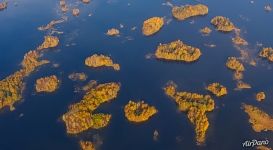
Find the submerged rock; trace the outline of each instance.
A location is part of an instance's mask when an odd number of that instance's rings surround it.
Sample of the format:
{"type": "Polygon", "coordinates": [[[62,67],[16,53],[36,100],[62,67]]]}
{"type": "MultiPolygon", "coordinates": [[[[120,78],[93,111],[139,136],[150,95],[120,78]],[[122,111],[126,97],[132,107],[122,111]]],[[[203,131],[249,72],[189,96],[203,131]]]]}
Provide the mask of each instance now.
{"type": "Polygon", "coordinates": [[[236,80],[242,80],[243,78],[243,73],[239,71],[235,71],[233,74],[233,79],[236,80]]]}
{"type": "Polygon", "coordinates": [[[263,58],[266,58],[268,61],[273,62],[273,48],[271,47],[265,47],[267,48],[263,48],[259,53],[259,56],[263,58]]]}
{"type": "Polygon", "coordinates": [[[52,92],[56,91],[58,87],[60,82],[57,77],[58,76],[53,75],[52,76],[44,77],[36,80],[36,85],[35,87],[37,92],[52,92]]]}
{"type": "Polygon", "coordinates": [[[113,63],[112,59],[110,57],[100,54],[101,55],[95,54],[91,56],[86,58],[85,61],[85,65],[89,66],[90,67],[96,67],[94,68],[106,66],[109,67],[113,67],[115,71],[116,69],[117,71],[120,70],[120,65],[118,64],[113,63]]]}
{"type": "Polygon", "coordinates": [[[133,101],[129,101],[129,102],[124,108],[125,115],[128,120],[134,122],[142,122],[146,121],[151,117],[157,113],[157,109],[153,106],[149,106],[148,104],[144,103],[144,101],[135,102],[133,101]]]}
{"type": "Polygon", "coordinates": [[[272,8],[270,4],[266,5],[265,4],[264,10],[268,12],[272,11],[272,8]]]}
{"type": "Polygon", "coordinates": [[[249,117],[249,123],[253,124],[252,125],[252,129],[256,132],[267,131],[273,131],[273,118],[263,111],[259,109],[258,108],[251,105],[244,104],[242,105],[244,110],[248,115],[249,117]]]}
{"type": "Polygon", "coordinates": [[[156,130],[154,130],[153,135],[153,139],[154,141],[158,141],[159,137],[159,132],[156,130]]]}
{"type": "Polygon", "coordinates": [[[93,143],[89,141],[80,141],[80,146],[82,150],[95,150],[95,147],[93,143]]]}
{"type": "Polygon", "coordinates": [[[72,105],[69,107],[69,111],[62,116],[63,121],[65,122],[67,133],[72,134],[77,134],[89,129],[97,129],[105,127],[109,124],[111,118],[111,114],[106,114],[100,113],[94,114],[93,111],[97,109],[101,104],[108,102],[115,99],[120,89],[120,84],[112,82],[110,83],[100,84],[98,85],[94,84],[93,87],[89,88],[81,101],[77,103],[72,105]]]}
{"type": "Polygon", "coordinates": [[[222,96],[226,95],[227,93],[227,88],[222,85],[219,83],[212,83],[211,85],[210,83],[206,89],[215,95],[219,97],[222,96]]]}
{"type": "Polygon", "coordinates": [[[142,33],[147,36],[153,35],[154,34],[160,30],[164,24],[164,22],[163,18],[159,17],[153,17],[151,18],[150,18],[144,21],[142,28],[142,33]]]}
{"type": "Polygon", "coordinates": [[[222,16],[218,16],[214,17],[211,21],[211,22],[215,27],[216,25],[216,28],[218,31],[229,32],[234,30],[235,28],[235,27],[231,21],[227,18],[222,16]]]}
{"type": "Polygon", "coordinates": [[[200,4],[196,4],[198,5],[190,5],[182,6],[180,7],[176,6],[172,8],[172,13],[175,18],[179,20],[184,20],[191,17],[196,16],[200,16],[208,14],[208,7],[206,5],[200,4]]]}
{"type": "Polygon", "coordinates": [[[266,97],[265,93],[263,92],[258,92],[255,96],[257,101],[259,101],[259,102],[264,100],[266,97]]]}
{"type": "Polygon", "coordinates": [[[106,34],[109,36],[116,36],[120,34],[119,30],[114,28],[112,28],[108,30],[106,34]]]}
{"type": "Polygon", "coordinates": [[[74,81],[84,81],[89,77],[84,73],[73,73],[69,75],[68,78],[74,81]]]}
{"type": "Polygon", "coordinates": [[[187,113],[187,116],[190,121],[195,127],[196,139],[198,144],[203,144],[205,141],[206,132],[209,126],[209,122],[206,113],[211,111],[214,110],[214,101],[211,97],[210,95],[203,95],[196,93],[187,92],[181,91],[177,91],[177,86],[172,82],[171,81],[164,89],[166,95],[167,95],[174,100],[177,104],[179,108],[179,110],[187,113]]]}
{"type": "Polygon", "coordinates": [[[190,62],[192,62],[198,60],[201,55],[201,53],[200,49],[186,45],[182,41],[178,40],[167,44],[160,44],[157,48],[155,54],[156,58],[160,59],[177,61],[190,62]]]}

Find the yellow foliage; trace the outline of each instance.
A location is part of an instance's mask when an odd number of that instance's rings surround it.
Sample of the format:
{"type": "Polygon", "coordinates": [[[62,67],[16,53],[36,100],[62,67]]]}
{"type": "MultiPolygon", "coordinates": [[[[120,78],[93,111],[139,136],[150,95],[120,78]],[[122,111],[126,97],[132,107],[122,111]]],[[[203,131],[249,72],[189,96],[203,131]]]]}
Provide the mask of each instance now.
{"type": "Polygon", "coordinates": [[[24,55],[24,58],[21,64],[26,74],[28,74],[32,72],[38,67],[44,64],[46,64],[50,62],[47,60],[43,60],[39,61],[40,55],[41,55],[38,51],[34,50],[35,51],[30,51],[24,55]]]}
{"type": "Polygon", "coordinates": [[[95,147],[92,142],[88,141],[80,141],[80,145],[82,150],[95,150],[95,147]]]}
{"type": "Polygon", "coordinates": [[[9,107],[11,111],[15,109],[13,105],[14,105],[15,102],[19,101],[22,97],[22,93],[24,86],[23,80],[25,76],[24,75],[24,74],[21,69],[20,71],[15,72],[15,73],[10,75],[4,79],[0,81],[0,109],[1,109],[7,106],[9,107]]]}
{"type": "Polygon", "coordinates": [[[19,71],[17,71],[10,75],[0,81],[0,110],[4,108],[5,107],[9,107],[11,111],[15,109],[14,104],[22,98],[22,93],[24,89],[24,79],[38,67],[44,64],[48,63],[50,62],[46,60],[42,60],[40,61],[39,59],[41,55],[37,50],[32,50],[34,51],[30,51],[24,55],[24,58],[21,63],[22,67],[19,71]]]}
{"type": "Polygon", "coordinates": [[[209,126],[209,122],[204,110],[196,108],[197,107],[191,107],[188,112],[187,116],[192,124],[195,126],[195,130],[197,143],[202,144],[205,140],[206,132],[209,126]]]}
{"type": "Polygon", "coordinates": [[[241,45],[245,46],[248,45],[248,42],[239,36],[234,37],[236,38],[232,38],[233,43],[237,45],[241,45]]]}
{"type": "Polygon", "coordinates": [[[209,124],[206,114],[207,111],[212,111],[214,108],[214,100],[208,95],[203,95],[195,93],[185,92],[183,91],[179,92],[176,90],[177,86],[176,87],[175,83],[171,82],[164,88],[165,94],[171,97],[178,104],[179,108],[179,110],[186,112],[188,117],[191,122],[195,127],[196,139],[199,144],[201,144],[205,142],[205,135],[208,128],[209,124]]]}
{"type": "Polygon", "coordinates": [[[176,6],[172,8],[172,13],[175,18],[179,20],[184,20],[191,17],[195,16],[199,16],[208,14],[208,7],[206,5],[200,4],[196,4],[198,5],[189,5],[178,7],[176,6]]]}
{"type": "Polygon", "coordinates": [[[227,32],[229,32],[235,29],[235,27],[231,21],[227,18],[222,16],[218,16],[214,17],[211,21],[211,22],[215,27],[216,25],[216,29],[220,31],[227,32]]]}
{"type": "Polygon", "coordinates": [[[36,80],[36,91],[39,92],[54,92],[58,87],[60,82],[56,76],[55,75],[51,75],[53,76],[45,77],[41,78],[36,80]]]}
{"type": "Polygon", "coordinates": [[[120,34],[118,33],[120,33],[118,29],[112,28],[108,30],[106,34],[110,36],[116,36],[120,34]]]}
{"type": "Polygon", "coordinates": [[[137,102],[129,101],[129,102],[124,108],[125,115],[128,120],[134,122],[142,122],[146,121],[151,117],[157,113],[157,111],[155,107],[154,106],[150,106],[142,101],[137,102]]]}
{"type": "Polygon", "coordinates": [[[235,71],[240,72],[244,71],[245,69],[242,63],[235,57],[228,57],[228,59],[226,63],[226,66],[230,69],[235,71]]]}
{"type": "Polygon", "coordinates": [[[107,56],[100,54],[101,55],[95,54],[91,56],[86,58],[85,61],[85,65],[89,66],[90,67],[104,67],[102,66],[113,67],[114,69],[115,70],[120,70],[120,65],[118,64],[114,64],[111,58],[107,56]]]}
{"type": "Polygon", "coordinates": [[[212,30],[208,27],[203,27],[205,28],[200,29],[200,31],[202,34],[209,35],[210,34],[212,30]]]}
{"type": "Polygon", "coordinates": [[[44,41],[37,49],[37,50],[41,50],[49,48],[53,48],[57,46],[59,44],[59,40],[58,37],[54,36],[46,36],[44,37],[44,41]]]}
{"type": "Polygon", "coordinates": [[[208,84],[207,90],[214,94],[215,95],[219,97],[227,94],[227,88],[222,85],[219,83],[213,83],[209,85],[208,84]]]}
{"type": "Polygon", "coordinates": [[[239,80],[243,79],[243,73],[239,71],[235,71],[233,75],[233,77],[235,80],[239,80]]]}
{"type": "Polygon", "coordinates": [[[256,147],[256,150],[273,150],[269,147],[263,146],[264,145],[260,145],[256,147]]]}
{"type": "Polygon", "coordinates": [[[251,105],[243,104],[244,111],[248,114],[249,118],[249,123],[253,124],[252,125],[252,127],[255,132],[268,131],[273,131],[273,118],[266,113],[256,107],[255,107],[251,105]]]}
{"type": "Polygon", "coordinates": [[[265,48],[264,48],[260,51],[259,56],[263,58],[265,58],[269,61],[273,62],[273,48],[269,47],[265,48]]]}
{"type": "Polygon", "coordinates": [[[150,18],[144,21],[142,29],[143,34],[147,36],[153,35],[154,34],[160,30],[164,24],[164,22],[163,18],[159,17],[153,17],[151,18],[150,18]]]}
{"type": "Polygon", "coordinates": [[[237,84],[237,89],[247,89],[251,88],[251,85],[242,81],[238,81],[237,84]]]}
{"type": "Polygon", "coordinates": [[[196,61],[201,56],[201,52],[200,49],[186,45],[182,41],[178,40],[167,44],[160,44],[157,48],[155,54],[156,58],[161,59],[178,61],[191,62],[196,61]]]}
{"type": "Polygon", "coordinates": [[[266,97],[265,93],[263,92],[258,92],[255,97],[256,97],[256,100],[259,101],[263,101],[266,97]]]}
{"type": "Polygon", "coordinates": [[[93,111],[97,109],[101,104],[109,101],[112,100],[117,97],[118,92],[120,89],[120,85],[117,83],[104,83],[106,84],[93,85],[92,89],[91,86],[86,93],[81,101],[77,103],[70,106],[69,111],[62,116],[63,120],[64,121],[66,125],[67,133],[74,134],[76,134],[84,131],[91,128],[94,129],[98,129],[107,126],[111,118],[111,115],[107,114],[97,113],[99,114],[93,114],[93,111]]]}

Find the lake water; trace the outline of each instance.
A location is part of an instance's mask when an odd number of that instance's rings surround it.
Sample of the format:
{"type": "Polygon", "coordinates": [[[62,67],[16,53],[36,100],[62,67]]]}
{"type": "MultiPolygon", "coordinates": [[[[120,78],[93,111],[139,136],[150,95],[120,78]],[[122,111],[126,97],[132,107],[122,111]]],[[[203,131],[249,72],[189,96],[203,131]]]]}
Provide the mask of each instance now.
{"type": "MultiPolygon", "coordinates": [[[[41,67],[26,79],[26,88],[23,94],[23,100],[16,104],[16,110],[12,111],[5,110],[0,112],[0,150],[74,150],[79,149],[78,140],[87,140],[104,141],[99,150],[196,150],[243,150],[242,143],[246,140],[269,140],[269,147],[273,148],[273,135],[271,131],[258,133],[254,132],[248,122],[248,117],[241,108],[242,103],[253,104],[273,116],[273,64],[257,57],[260,49],[256,43],[261,43],[265,46],[273,46],[273,12],[264,12],[264,6],[273,2],[268,0],[254,0],[252,4],[250,0],[201,0],[200,2],[191,0],[175,1],[155,0],[151,1],[143,0],[94,0],[87,4],[83,4],[77,0],[67,2],[71,8],[76,7],[81,11],[78,17],[71,16],[71,10],[66,15],[68,20],[56,26],[57,30],[64,33],[57,35],[60,39],[60,45],[56,48],[48,50],[42,58],[49,59],[52,63],[41,67]],[[69,105],[79,101],[84,94],[73,92],[75,87],[83,86],[90,80],[96,80],[100,83],[111,82],[120,82],[122,86],[117,99],[100,107],[97,112],[112,113],[111,123],[105,128],[97,130],[90,130],[78,135],[67,135],[64,124],[60,118],[68,109],[69,105]],[[178,89],[206,94],[205,86],[212,82],[219,82],[227,87],[229,91],[228,95],[221,98],[214,97],[216,105],[216,109],[208,114],[210,124],[206,138],[206,144],[202,146],[196,146],[194,129],[184,112],[179,112],[175,103],[165,95],[162,89],[170,79],[178,84],[178,89]],[[211,18],[218,15],[229,17],[234,24],[242,31],[242,36],[248,41],[249,45],[247,50],[253,58],[257,58],[257,67],[245,63],[244,81],[252,85],[251,89],[235,91],[236,83],[232,78],[232,72],[224,66],[228,56],[240,56],[240,52],[233,46],[231,39],[235,33],[223,33],[216,31],[210,23],[211,18]],[[153,58],[147,59],[146,56],[154,52],[159,43],[167,43],[179,39],[188,44],[201,49],[202,55],[198,61],[190,64],[160,61],[153,58]],[[136,124],[127,121],[123,112],[123,107],[130,99],[143,100],[157,108],[159,112],[147,122],[136,124]],[[171,9],[165,2],[177,5],[204,3],[209,6],[209,15],[191,18],[184,21],[178,21],[172,18],[171,9]],[[117,72],[110,68],[94,69],[89,68],[84,65],[84,58],[96,53],[110,55],[114,61],[121,65],[121,70],[117,72]],[[54,74],[61,78],[61,86],[57,91],[51,94],[37,94],[34,87],[35,79],[54,74]],[[155,35],[148,37],[143,36],[141,30],[143,21],[154,16],[165,17],[166,25],[155,35]],[[69,80],[67,76],[73,72],[85,72],[89,77],[87,81],[81,83],[69,80]],[[254,97],[254,92],[265,91],[268,98],[263,102],[257,102],[254,97]],[[122,34],[118,37],[110,37],[105,34],[109,28],[118,28],[122,34]],[[205,26],[209,26],[214,31],[208,36],[202,36],[198,31],[205,26]],[[153,141],[153,133],[156,129],[159,133],[159,141],[153,141]],[[216,44],[215,48],[208,47],[203,44],[216,44]],[[137,27],[135,31],[131,31],[131,27],[137,27]],[[52,67],[55,62],[59,67],[52,67]],[[125,26],[119,29],[120,24],[125,26]]],[[[59,9],[59,0],[10,0],[7,9],[0,12],[0,78],[2,79],[20,68],[20,64],[24,54],[38,46],[43,40],[43,36],[49,33],[45,31],[39,31],[37,28],[63,16],[59,9]]]]}

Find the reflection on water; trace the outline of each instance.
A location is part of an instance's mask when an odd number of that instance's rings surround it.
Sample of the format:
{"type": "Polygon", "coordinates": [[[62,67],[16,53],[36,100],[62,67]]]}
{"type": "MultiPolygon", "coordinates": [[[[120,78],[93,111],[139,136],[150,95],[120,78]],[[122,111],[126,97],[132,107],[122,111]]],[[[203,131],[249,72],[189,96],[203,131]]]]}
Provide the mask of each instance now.
{"type": "Polygon", "coordinates": [[[273,46],[272,14],[270,1],[205,0],[199,2],[190,0],[182,1],[156,0],[158,1],[106,0],[100,1],[94,0],[87,4],[77,0],[65,0],[65,5],[55,0],[40,1],[28,0],[9,0],[6,9],[0,11],[0,76],[1,80],[21,69],[20,64],[27,52],[36,48],[42,43],[45,35],[57,36],[61,42],[57,47],[44,51],[41,56],[43,60],[49,60],[51,65],[46,64],[39,67],[24,79],[25,85],[21,100],[15,104],[15,110],[10,112],[7,108],[0,112],[0,150],[30,150],[40,149],[45,150],[62,149],[69,150],[80,149],[79,140],[92,141],[96,148],[103,150],[114,149],[126,150],[143,149],[175,150],[180,149],[219,149],[224,150],[235,149],[242,149],[242,142],[254,140],[269,140],[269,147],[273,147],[273,136],[272,131],[262,132],[255,132],[248,120],[248,116],[241,107],[243,102],[257,107],[272,116],[273,78],[272,63],[258,56],[261,48],[273,46]],[[95,112],[108,113],[112,115],[108,127],[96,130],[88,130],[77,135],[66,134],[66,129],[61,117],[68,109],[71,104],[77,103],[82,99],[84,91],[74,92],[76,88],[84,87],[91,80],[95,80],[100,83],[115,82],[121,83],[121,88],[118,96],[115,101],[101,105],[95,112]],[[228,94],[222,97],[212,96],[215,102],[215,109],[211,112],[206,114],[209,122],[209,126],[206,132],[206,142],[201,146],[196,144],[194,127],[188,118],[187,113],[179,111],[175,102],[165,94],[163,89],[170,80],[174,81],[181,89],[206,95],[211,93],[205,89],[212,82],[219,82],[228,89],[228,94]],[[162,43],[169,43],[176,40],[180,40],[193,47],[197,47],[203,52],[198,60],[192,63],[165,61],[158,60],[154,55],[158,45],[162,43]],[[145,103],[155,107],[159,111],[146,122],[138,124],[130,122],[124,116],[124,106],[132,99],[145,99],[145,103]],[[197,4],[199,3],[207,5],[210,11],[206,16],[193,17],[180,22],[172,17],[172,7],[189,4],[197,4]],[[245,67],[242,80],[253,88],[235,91],[237,81],[233,79],[233,73],[225,65],[228,57],[236,57],[245,67]],[[120,64],[120,70],[116,71],[111,68],[90,68],[84,64],[85,59],[95,54],[102,54],[110,57],[120,64]],[[55,75],[62,81],[57,91],[49,94],[35,92],[35,83],[38,78],[55,75]],[[144,36],[142,32],[142,22],[154,16],[163,17],[164,24],[160,31],[149,37],[144,36]],[[227,33],[218,32],[210,22],[214,16],[226,16],[240,30],[227,33]],[[89,80],[75,81],[71,80],[67,77],[75,72],[87,74],[89,80]],[[261,102],[255,101],[255,94],[262,91],[266,93],[266,99],[261,102]],[[237,36],[246,40],[248,45],[233,44],[232,39],[237,36]],[[203,36],[199,30],[207,26],[213,31],[207,36],[203,36]],[[119,30],[119,36],[107,36],[107,31],[113,28],[119,30]],[[73,16],[71,11],[76,8],[80,10],[79,16],[73,16]],[[68,9],[64,14],[62,11],[60,5],[68,9]]]}

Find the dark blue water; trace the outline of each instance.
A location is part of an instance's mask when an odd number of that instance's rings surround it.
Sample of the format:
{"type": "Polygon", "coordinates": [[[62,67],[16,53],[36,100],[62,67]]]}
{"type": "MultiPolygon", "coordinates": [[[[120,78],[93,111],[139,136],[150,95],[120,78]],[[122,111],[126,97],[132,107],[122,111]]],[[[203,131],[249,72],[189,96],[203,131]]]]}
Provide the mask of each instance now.
{"type": "MultiPolygon", "coordinates": [[[[197,17],[181,22],[172,19],[171,7],[163,5],[167,1],[161,0],[148,1],[144,0],[93,0],[90,4],[85,5],[76,0],[69,0],[70,7],[79,7],[81,12],[79,17],[73,17],[70,12],[66,14],[69,20],[56,26],[57,30],[65,33],[58,35],[60,39],[60,44],[57,48],[49,50],[43,57],[61,66],[56,68],[51,64],[43,66],[31,75],[26,81],[26,89],[24,93],[24,99],[16,105],[16,110],[12,112],[5,110],[0,112],[0,150],[74,150],[79,149],[78,140],[91,140],[98,139],[104,141],[99,150],[178,150],[182,149],[227,150],[241,150],[243,141],[255,139],[261,140],[269,139],[269,147],[273,147],[273,136],[272,132],[255,133],[248,122],[248,117],[240,107],[242,103],[253,104],[273,116],[273,73],[272,69],[273,65],[264,60],[257,58],[258,63],[256,67],[245,64],[244,80],[252,85],[252,89],[240,91],[234,91],[236,84],[232,77],[232,72],[224,66],[228,56],[240,56],[239,52],[232,44],[233,33],[226,34],[214,31],[208,37],[201,36],[199,29],[205,26],[214,27],[210,25],[210,19],[217,15],[222,15],[230,18],[236,26],[242,30],[242,35],[249,43],[248,47],[252,57],[256,58],[259,50],[255,43],[261,43],[265,46],[273,46],[273,12],[265,12],[264,7],[267,3],[273,5],[272,1],[267,0],[255,0],[252,5],[249,0],[205,0],[200,2],[209,6],[209,15],[202,17],[197,17]],[[69,105],[81,99],[83,93],[74,93],[74,88],[81,86],[88,82],[80,83],[71,81],[66,77],[73,72],[86,72],[90,80],[96,80],[100,83],[111,82],[120,82],[122,86],[119,96],[115,101],[102,105],[96,112],[112,113],[112,119],[108,127],[98,130],[91,130],[75,136],[66,134],[64,124],[59,117],[66,112],[69,105]],[[210,125],[207,134],[206,144],[198,147],[195,142],[194,129],[187,118],[185,113],[178,111],[175,103],[166,96],[162,89],[169,80],[176,82],[181,90],[191,91],[206,94],[205,86],[212,82],[219,82],[229,88],[229,94],[222,98],[215,98],[217,108],[208,114],[210,125]],[[188,44],[202,49],[202,56],[197,62],[190,64],[166,62],[144,58],[148,54],[153,53],[159,43],[166,43],[179,39],[188,44]],[[143,100],[159,109],[159,113],[147,122],[140,124],[129,123],[124,116],[123,107],[130,99],[143,100]],[[98,69],[90,69],[84,65],[84,59],[95,53],[102,53],[110,56],[121,65],[121,70],[117,72],[110,68],[98,69]],[[50,94],[37,94],[34,90],[34,82],[38,77],[55,74],[61,79],[61,85],[57,92],[50,94]],[[152,16],[161,16],[172,22],[165,25],[160,32],[150,37],[144,37],[141,32],[142,21],[152,16]],[[113,27],[118,28],[120,24],[124,25],[120,37],[109,37],[105,35],[108,29],[113,27]],[[254,98],[254,92],[265,91],[268,99],[259,104],[254,98]],[[159,141],[153,141],[153,133],[155,129],[159,132],[159,141]],[[215,44],[215,48],[204,47],[204,43],[215,44]],[[130,31],[133,26],[138,28],[134,31],[130,31]],[[89,17],[90,12],[94,15],[89,17]]],[[[0,12],[0,78],[2,79],[20,68],[20,63],[24,54],[38,46],[48,32],[37,31],[37,27],[46,24],[54,19],[58,19],[63,15],[58,11],[59,0],[11,0],[7,9],[0,12]]],[[[190,0],[182,1],[168,1],[175,5],[194,4],[200,3],[190,0]]]]}

